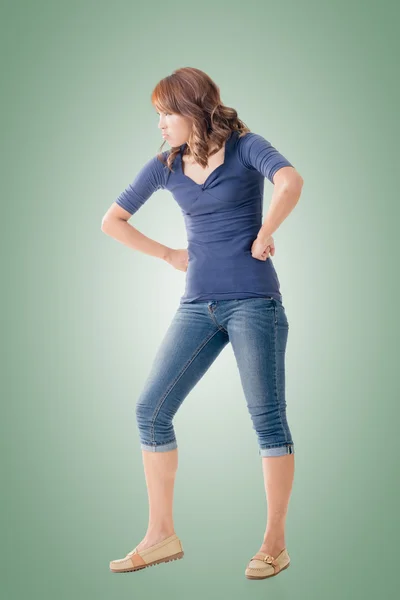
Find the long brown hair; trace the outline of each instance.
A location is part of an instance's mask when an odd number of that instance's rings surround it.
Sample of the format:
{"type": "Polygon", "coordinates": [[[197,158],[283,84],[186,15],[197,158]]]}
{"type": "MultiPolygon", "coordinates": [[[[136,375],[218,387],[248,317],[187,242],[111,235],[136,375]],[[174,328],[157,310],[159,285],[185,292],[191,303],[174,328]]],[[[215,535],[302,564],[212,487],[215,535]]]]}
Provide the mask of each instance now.
{"type": "MultiPolygon", "coordinates": [[[[237,131],[240,137],[251,130],[238,117],[238,113],[234,108],[226,106],[221,102],[219,88],[211,78],[204,72],[198,69],[190,67],[185,67],[173,71],[172,73],[158,82],[151,95],[151,103],[164,112],[175,113],[191,119],[192,123],[192,130],[184,153],[190,155],[198,163],[204,167],[208,165],[208,153],[210,147],[216,146],[216,150],[210,154],[213,154],[219,150],[232,131],[237,131]]],[[[162,156],[164,141],[156,157],[172,171],[172,165],[175,158],[180,151],[180,146],[172,147],[165,164],[162,156]]]]}

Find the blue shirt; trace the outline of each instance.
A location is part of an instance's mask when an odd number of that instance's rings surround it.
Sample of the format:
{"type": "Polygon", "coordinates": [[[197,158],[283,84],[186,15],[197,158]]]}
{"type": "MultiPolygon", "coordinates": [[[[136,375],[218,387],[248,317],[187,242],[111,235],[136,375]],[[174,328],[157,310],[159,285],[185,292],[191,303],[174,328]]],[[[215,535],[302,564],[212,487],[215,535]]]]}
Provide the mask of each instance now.
{"type": "MultiPolygon", "coordinates": [[[[201,302],[210,300],[239,299],[254,297],[273,297],[282,301],[279,279],[270,256],[264,261],[251,257],[251,247],[262,225],[264,182],[266,177],[273,184],[273,176],[280,168],[293,165],[272,146],[270,142],[260,135],[250,132],[240,138],[238,132],[232,131],[225,143],[224,162],[211,172],[203,184],[199,184],[183,173],[182,154],[186,144],[181,146],[172,166],[173,173],[155,155],[142,167],[131,184],[116,198],[116,203],[133,215],[157,189],[168,189],[180,208],[184,218],[188,242],[188,267],[186,273],[185,291],[180,299],[181,303],[201,302]]],[[[161,154],[166,158],[170,151],[166,151],[161,154]]]]}

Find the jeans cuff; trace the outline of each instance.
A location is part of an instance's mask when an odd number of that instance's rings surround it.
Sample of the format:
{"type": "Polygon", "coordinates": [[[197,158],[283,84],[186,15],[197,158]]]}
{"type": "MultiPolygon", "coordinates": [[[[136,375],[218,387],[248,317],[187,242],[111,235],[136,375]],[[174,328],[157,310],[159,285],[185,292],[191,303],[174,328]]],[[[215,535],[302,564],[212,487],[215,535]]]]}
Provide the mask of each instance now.
{"type": "Polygon", "coordinates": [[[278,456],[282,456],[288,454],[294,454],[294,443],[286,444],[278,447],[264,448],[259,448],[259,454],[261,457],[278,456]]]}
{"type": "Polygon", "coordinates": [[[141,449],[146,451],[157,452],[163,452],[175,449],[177,448],[177,442],[178,441],[174,440],[170,442],[165,444],[153,444],[149,445],[145,443],[141,443],[141,449]]]}

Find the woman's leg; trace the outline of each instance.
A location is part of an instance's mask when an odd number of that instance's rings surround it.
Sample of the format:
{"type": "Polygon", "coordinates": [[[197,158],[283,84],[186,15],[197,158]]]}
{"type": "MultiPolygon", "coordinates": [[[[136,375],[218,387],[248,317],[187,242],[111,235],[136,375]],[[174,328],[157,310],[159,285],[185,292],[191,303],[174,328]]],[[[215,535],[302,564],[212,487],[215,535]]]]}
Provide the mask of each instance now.
{"type": "Polygon", "coordinates": [[[174,416],[185,398],[205,373],[229,341],[227,334],[211,318],[207,303],[181,304],[167,331],[156,355],[151,369],[137,403],[136,410],[149,502],[149,519],[146,535],[137,547],[139,551],[156,543],[175,533],[173,519],[173,500],[174,486],[178,463],[178,451],[175,433],[172,422],[174,416]]]}
{"type": "Polygon", "coordinates": [[[267,501],[268,511],[267,523],[263,538],[262,544],[259,550],[275,557],[286,547],[285,532],[286,517],[294,476],[294,453],[279,456],[267,457],[262,457],[263,475],[267,501]]]}
{"type": "Polygon", "coordinates": [[[163,452],[154,452],[142,450],[144,469],[148,495],[149,507],[149,516],[147,530],[145,537],[136,549],[143,549],[159,542],[175,533],[173,519],[173,497],[175,480],[178,463],[178,448],[163,452]]]}
{"type": "Polygon", "coordinates": [[[294,476],[294,446],[286,415],[285,386],[285,354],[288,335],[288,323],[283,304],[272,298],[253,298],[237,302],[225,325],[234,351],[248,408],[258,437],[259,453],[261,457],[268,511],[267,522],[260,551],[276,557],[286,545],[285,536],[285,522],[294,476]]]}

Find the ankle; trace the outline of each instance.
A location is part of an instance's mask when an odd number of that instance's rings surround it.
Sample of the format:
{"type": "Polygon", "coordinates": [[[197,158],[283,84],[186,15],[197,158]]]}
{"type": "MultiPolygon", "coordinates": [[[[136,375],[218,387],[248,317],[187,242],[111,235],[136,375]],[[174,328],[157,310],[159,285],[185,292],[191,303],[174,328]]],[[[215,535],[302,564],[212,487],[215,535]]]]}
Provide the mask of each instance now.
{"type": "Polygon", "coordinates": [[[263,544],[268,546],[279,547],[277,546],[284,548],[286,544],[285,541],[285,536],[281,534],[277,535],[266,534],[265,536],[264,534],[263,544]]]}
{"type": "Polygon", "coordinates": [[[173,526],[167,527],[163,526],[165,527],[152,527],[147,530],[145,537],[147,539],[161,538],[163,539],[169,537],[175,533],[175,531],[173,526]]]}

